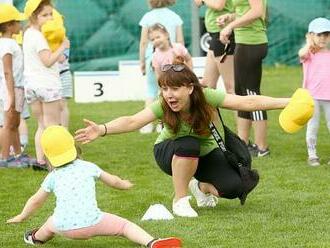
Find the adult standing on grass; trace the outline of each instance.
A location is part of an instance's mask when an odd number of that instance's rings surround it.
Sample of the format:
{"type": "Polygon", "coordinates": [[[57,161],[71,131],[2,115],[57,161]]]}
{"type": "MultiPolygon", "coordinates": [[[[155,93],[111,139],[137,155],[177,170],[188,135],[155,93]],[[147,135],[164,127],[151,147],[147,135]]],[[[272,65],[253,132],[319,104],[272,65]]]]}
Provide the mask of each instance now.
{"type": "MultiPolygon", "coordinates": [[[[267,54],[268,46],[268,40],[266,32],[266,12],[267,0],[232,0],[235,13],[222,15],[216,19],[218,23],[223,28],[220,33],[220,40],[224,43],[229,43],[232,32],[235,31],[235,40],[236,44],[234,60],[235,92],[238,95],[261,95],[260,88],[262,73],[262,61],[267,54]]],[[[237,131],[240,138],[248,144],[252,154],[259,157],[265,156],[270,154],[267,142],[267,115],[265,111],[258,109],[252,112],[242,111],[238,111],[237,126],[237,131]],[[250,130],[253,123],[254,127],[254,144],[249,143],[250,130]]]]}
{"type": "Polygon", "coordinates": [[[234,75],[233,56],[235,48],[235,44],[234,33],[231,34],[229,38],[230,42],[227,46],[219,40],[219,36],[221,29],[217,23],[216,18],[221,15],[231,13],[233,12],[232,0],[194,0],[197,6],[199,7],[205,4],[207,7],[205,14],[205,25],[207,32],[211,35],[210,45],[209,49],[207,53],[205,69],[203,78],[202,83],[210,87],[216,88],[219,77],[221,75],[223,79],[225,87],[227,93],[234,93],[234,75]],[[226,57],[222,57],[226,53],[226,57]]]}
{"type": "MultiPolygon", "coordinates": [[[[183,22],[180,16],[168,8],[171,5],[175,4],[176,0],[148,0],[149,6],[152,8],[142,18],[138,24],[142,27],[141,32],[139,53],[141,73],[146,76],[147,84],[147,90],[146,95],[145,106],[147,106],[153,102],[158,96],[158,88],[157,81],[155,73],[152,68],[152,60],[154,48],[152,43],[149,39],[148,35],[148,31],[149,27],[157,23],[161,24],[165,27],[169,34],[170,41],[173,43],[175,42],[184,45],[184,39],[182,26],[183,22]]],[[[153,122],[144,127],[139,131],[142,133],[151,133],[153,130],[153,122]]]]}
{"type": "Polygon", "coordinates": [[[209,125],[213,118],[217,107],[245,111],[276,109],[284,108],[290,100],[286,98],[273,98],[265,96],[239,96],[231,94],[227,94],[222,90],[203,88],[195,74],[183,63],[183,59],[176,58],[173,64],[168,64],[162,67],[162,71],[159,77],[158,82],[160,89],[160,99],[136,114],[120,117],[107,123],[99,125],[89,120],[85,120],[86,128],[76,131],[76,140],[85,143],[90,142],[101,136],[130,132],[138,129],[145,125],[158,119],[162,120],[164,126],[154,145],[154,156],[160,168],[167,174],[172,176],[175,196],[174,196],[172,208],[175,215],[185,217],[198,217],[197,212],[190,206],[188,192],[188,184],[196,199],[199,207],[214,207],[217,203],[217,196],[231,199],[239,197],[244,194],[242,182],[240,175],[227,161],[210,132],[209,125]]]}

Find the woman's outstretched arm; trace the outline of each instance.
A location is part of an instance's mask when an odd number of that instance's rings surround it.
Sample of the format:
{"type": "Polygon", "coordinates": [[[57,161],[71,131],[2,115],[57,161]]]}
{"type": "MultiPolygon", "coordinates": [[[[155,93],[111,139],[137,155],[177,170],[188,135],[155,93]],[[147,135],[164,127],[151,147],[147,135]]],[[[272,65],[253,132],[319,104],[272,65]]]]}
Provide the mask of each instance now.
{"type": "Polygon", "coordinates": [[[289,103],[290,99],[291,98],[276,98],[267,96],[257,95],[242,96],[229,94],[226,94],[225,98],[221,107],[233,110],[246,111],[267,110],[278,109],[282,109],[289,103]]]}
{"type": "Polygon", "coordinates": [[[141,111],[133,115],[120,117],[104,124],[96,124],[95,122],[85,119],[84,120],[86,127],[78,130],[75,133],[75,139],[83,144],[88,143],[94,140],[100,136],[104,136],[107,134],[116,134],[125,133],[140,129],[147,124],[153,122],[156,118],[156,117],[150,108],[147,107],[141,111]]]}

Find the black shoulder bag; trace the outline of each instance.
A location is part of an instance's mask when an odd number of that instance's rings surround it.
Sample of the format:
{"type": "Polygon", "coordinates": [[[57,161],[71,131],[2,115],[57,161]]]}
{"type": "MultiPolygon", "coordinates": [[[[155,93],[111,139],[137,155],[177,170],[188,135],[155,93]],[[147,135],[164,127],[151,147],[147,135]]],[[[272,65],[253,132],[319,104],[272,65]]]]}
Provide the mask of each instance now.
{"type": "Polygon", "coordinates": [[[211,132],[219,147],[224,154],[229,164],[237,170],[240,175],[242,181],[243,187],[243,191],[239,197],[241,205],[244,205],[248,194],[256,187],[259,181],[259,175],[257,170],[251,170],[251,165],[252,159],[247,147],[246,143],[243,141],[233,132],[225,125],[221,116],[219,109],[217,109],[218,114],[224,131],[225,142],[222,138],[215,125],[211,122],[210,127],[211,132]]]}

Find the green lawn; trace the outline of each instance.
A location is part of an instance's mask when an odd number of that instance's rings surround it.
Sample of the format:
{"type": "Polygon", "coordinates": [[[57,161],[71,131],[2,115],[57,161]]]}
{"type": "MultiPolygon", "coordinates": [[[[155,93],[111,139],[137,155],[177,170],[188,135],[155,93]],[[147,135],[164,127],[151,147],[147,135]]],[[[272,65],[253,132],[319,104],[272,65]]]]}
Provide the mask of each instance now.
{"type": "MultiPolygon", "coordinates": [[[[154,235],[164,237],[173,235],[181,237],[184,242],[184,247],[191,248],[248,247],[330,247],[329,219],[330,215],[329,198],[330,194],[330,166],[325,165],[330,158],[330,149],[329,134],[322,119],[319,138],[319,153],[323,164],[316,168],[306,166],[305,130],[292,135],[283,133],[278,123],[279,111],[270,111],[269,116],[269,141],[271,152],[271,157],[255,159],[252,165],[260,171],[261,180],[258,186],[248,198],[246,204],[242,207],[237,200],[220,199],[219,204],[215,209],[198,209],[199,217],[194,219],[178,218],[171,221],[158,221],[140,222],[141,218],[150,204],[162,203],[170,210],[173,193],[171,178],[162,173],[153,160],[152,147],[157,134],[142,135],[137,132],[110,137],[102,138],[83,147],[83,158],[94,162],[111,173],[132,180],[136,186],[130,191],[120,191],[108,188],[98,182],[97,191],[99,207],[103,210],[123,216],[137,223],[154,235]]],[[[11,248],[24,246],[22,237],[25,230],[40,226],[52,212],[54,201],[54,196],[30,220],[18,225],[6,225],[4,221],[20,211],[28,197],[36,191],[46,174],[30,170],[2,169],[0,173],[1,184],[0,199],[0,214],[1,218],[0,233],[0,247],[11,248]]],[[[121,102],[93,104],[76,104],[71,101],[71,132],[83,126],[82,119],[86,118],[99,122],[105,122],[121,115],[133,113],[143,107],[143,102],[121,102]]],[[[263,77],[263,93],[272,96],[290,96],[301,83],[301,68],[271,67],[265,69],[263,77]]],[[[138,247],[126,239],[114,237],[100,237],[87,241],[74,241],[56,237],[43,247],[79,248],[84,247],[117,247],[138,247]]],[[[234,128],[233,114],[225,110],[225,121],[234,128]]],[[[35,122],[30,119],[30,144],[33,144],[33,134],[35,130],[35,122]]],[[[32,146],[29,152],[33,152],[32,146]]]]}

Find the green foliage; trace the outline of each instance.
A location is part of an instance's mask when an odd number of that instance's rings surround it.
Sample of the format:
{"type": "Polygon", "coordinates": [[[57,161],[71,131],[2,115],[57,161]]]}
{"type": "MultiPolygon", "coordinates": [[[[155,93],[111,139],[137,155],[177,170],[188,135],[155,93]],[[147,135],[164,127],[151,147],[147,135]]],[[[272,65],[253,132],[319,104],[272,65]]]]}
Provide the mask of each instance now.
{"type": "MultiPolygon", "coordinates": [[[[98,203],[101,209],[127,218],[140,225],[156,237],[179,236],[184,240],[184,247],[191,248],[252,247],[311,247],[330,247],[329,220],[330,213],[329,202],[329,180],[330,166],[324,165],[330,158],[329,134],[322,119],[319,138],[319,154],[323,163],[320,167],[314,168],[307,166],[306,161],[305,134],[304,130],[292,135],[283,132],[278,123],[278,115],[281,111],[269,111],[269,132],[268,139],[271,151],[271,157],[255,159],[252,164],[261,173],[261,180],[256,190],[252,192],[244,206],[240,206],[239,201],[220,199],[219,204],[215,209],[197,209],[195,202],[192,203],[200,215],[197,219],[177,218],[171,221],[159,221],[141,222],[140,220],[150,204],[162,203],[170,210],[173,193],[171,178],[162,173],[153,160],[152,149],[156,134],[142,135],[137,132],[105,137],[83,147],[83,158],[94,162],[109,172],[132,180],[136,186],[130,191],[120,191],[108,188],[100,183],[97,184],[98,203]]],[[[0,247],[13,248],[23,246],[23,231],[40,226],[52,212],[54,205],[54,196],[30,219],[20,225],[6,225],[5,220],[19,212],[28,198],[37,190],[46,173],[29,170],[3,169],[0,172],[1,183],[0,200],[0,214],[1,218],[0,233],[0,247]]],[[[82,118],[87,118],[101,123],[125,114],[131,114],[144,107],[142,102],[121,102],[90,104],[77,104],[70,102],[71,114],[71,132],[83,126],[82,118]]],[[[272,96],[290,96],[301,83],[301,68],[271,67],[264,70],[263,93],[272,96]]],[[[139,247],[126,239],[115,237],[100,237],[85,241],[71,241],[58,236],[42,247],[78,248],[83,247],[139,247]]],[[[224,111],[225,121],[234,129],[234,117],[232,112],[224,111]]],[[[32,118],[29,122],[30,130],[30,144],[33,144],[33,134],[35,130],[35,122],[32,118]]],[[[31,154],[33,148],[29,147],[31,154]]]]}

